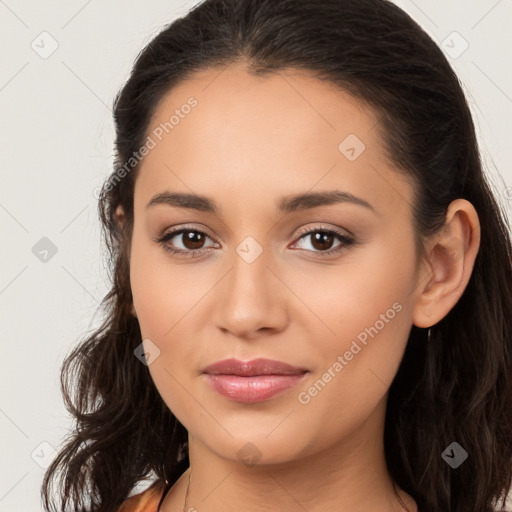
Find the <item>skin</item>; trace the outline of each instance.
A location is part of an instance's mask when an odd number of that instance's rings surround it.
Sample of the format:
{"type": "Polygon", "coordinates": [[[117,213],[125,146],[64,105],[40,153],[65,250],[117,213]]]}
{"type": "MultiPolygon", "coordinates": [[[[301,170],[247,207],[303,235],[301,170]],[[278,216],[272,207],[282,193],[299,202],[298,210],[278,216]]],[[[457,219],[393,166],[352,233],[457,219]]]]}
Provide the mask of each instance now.
{"type": "MultiPolygon", "coordinates": [[[[401,361],[412,325],[427,328],[442,319],[461,297],[471,274],[480,241],[478,217],[471,203],[459,198],[449,206],[444,230],[425,241],[428,258],[417,265],[412,220],[412,187],[386,157],[373,112],[348,94],[305,73],[293,70],[263,77],[250,76],[242,63],[203,71],[168,91],[151,120],[148,135],[192,96],[199,102],[142,160],[135,186],[133,231],[130,252],[130,273],[134,308],[143,336],[161,350],[148,369],[164,401],[189,432],[190,467],[168,493],[160,510],[169,512],[183,509],[189,471],[192,475],[187,505],[202,512],[279,510],[300,511],[402,511],[386,469],[383,440],[387,393],[401,361]],[[299,385],[258,404],[232,402],[210,388],[200,370],[207,365],[230,356],[246,361],[260,356],[283,361],[310,371],[299,385]],[[305,405],[297,397],[316,383],[367,327],[372,327],[396,302],[402,307],[367,344],[305,405]],[[347,201],[283,215],[275,208],[283,196],[339,189],[368,201],[375,211],[347,201]],[[188,258],[170,254],[155,240],[163,231],[184,226],[206,232],[201,254],[188,258]],[[147,207],[152,197],[165,191],[201,194],[214,200],[220,210],[215,214],[161,204],[147,207]],[[300,228],[333,229],[353,235],[357,243],[325,258],[320,253],[343,246],[339,238],[316,246],[312,235],[300,236],[300,228]],[[367,148],[352,162],[337,147],[350,134],[355,134],[367,148]],[[235,250],[250,235],[263,252],[250,264],[235,250]],[[251,442],[261,457],[251,466],[238,457],[251,442]]],[[[190,253],[194,247],[179,233],[166,244],[190,253]]],[[[418,510],[413,499],[400,489],[399,494],[411,512],[418,510]]],[[[124,211],[117,209],[118,221],[124,222],[124,211]]]]}

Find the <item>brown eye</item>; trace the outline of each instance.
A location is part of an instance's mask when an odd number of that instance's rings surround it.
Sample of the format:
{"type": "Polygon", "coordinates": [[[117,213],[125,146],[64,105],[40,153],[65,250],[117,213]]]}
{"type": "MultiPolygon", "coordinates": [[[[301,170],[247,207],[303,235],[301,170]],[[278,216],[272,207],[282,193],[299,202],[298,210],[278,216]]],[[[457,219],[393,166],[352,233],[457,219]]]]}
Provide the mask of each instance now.
{"type": "Polygon", "coordinates": [[[352,237],[337,231],[325,228],[318,228],[307,230],[302,232],[296,244],[309,239],[309,245],[313,248],[311,249],[305,248],[304,246],[299,248],[308,252],[316,254],[320,256],[329,256],[347,249],[356,244],[356,240],[352,237]],[[335,244],[336,240],[340,243],[335,244]]]}
{"type": "Polygon", "coordinates": [[[202,253],[214,246],[212,245],[206,246],[204,242],[208,239],[212,239],[205,233],[196,229],[191,229],[183,228],[181,229],[176,229],[165,234],[161,238],[155,239],[165,250],[176,255],[185,257],[190,256],[194,256],[198,253],[202,253]]]}
{"type": "Polygon", "coordinates": [[[205,237],[204,233],[198,231],[190,230],[186,230],[181,232],[182,236],[182,242],[185,248],[192,250],[201,249],[205,241],[205,237]]]}
{"type": "Polygon", "coordinates": [[[319,250],[325,250],[330,249],[334,241],[335,237],[332,233],[319,231],[312,234],[310,234],[312,242],[313,247],[319,250]]]}

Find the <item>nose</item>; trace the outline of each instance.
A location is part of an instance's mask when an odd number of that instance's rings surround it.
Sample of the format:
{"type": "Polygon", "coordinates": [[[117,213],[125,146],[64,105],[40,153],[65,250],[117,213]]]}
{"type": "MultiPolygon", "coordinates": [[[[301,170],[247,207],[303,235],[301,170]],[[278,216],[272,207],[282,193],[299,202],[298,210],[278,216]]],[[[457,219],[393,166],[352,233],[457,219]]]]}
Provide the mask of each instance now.
{"type": "Polygon", "coordinates": [[[225,333],[229,333],[235,337],[250,340],[260,337],[264,334],[269,334],[281,331],[286,327],[288,320],[287,300],[291,293],[277,276],[268,252],[264,250],[254,261],[247,260],[235,253],[232,266],[217,288],[215,318],[217,327],[225,333]]]}

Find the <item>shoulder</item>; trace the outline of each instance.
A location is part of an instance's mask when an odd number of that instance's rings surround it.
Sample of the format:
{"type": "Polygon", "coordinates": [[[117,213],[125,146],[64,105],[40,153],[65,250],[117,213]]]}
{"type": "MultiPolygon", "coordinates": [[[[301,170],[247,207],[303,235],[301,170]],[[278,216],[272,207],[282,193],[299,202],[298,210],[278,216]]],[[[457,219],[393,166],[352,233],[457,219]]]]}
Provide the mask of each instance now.
{"type": "Polygon", "coordinates": [[[148,489],[125,500],[116,512],[158,512],[158,506],[165,490],[166,485],[163,480],[158,480],[151,485],[148,489]]]}

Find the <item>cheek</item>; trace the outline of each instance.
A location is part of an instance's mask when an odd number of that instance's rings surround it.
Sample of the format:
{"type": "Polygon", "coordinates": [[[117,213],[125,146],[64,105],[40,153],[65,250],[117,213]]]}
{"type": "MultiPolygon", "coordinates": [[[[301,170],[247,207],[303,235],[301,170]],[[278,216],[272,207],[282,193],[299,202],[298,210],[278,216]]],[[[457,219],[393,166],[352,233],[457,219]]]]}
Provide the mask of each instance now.
{"type": "MultiPolygon", "coordinates": [[[[130,267],[130,278],[133,301],[143,336],[149,338],[162,341],[172,334],[174,327],[187,312],[193,304],[199,291],[196,284],[191,283],[182,267],[170,264],[167,256],[164,250],[145,239],[144,235],[134,230],[130,267]]],[[[181,322],[180,327],[187,323],[181,322]]]]}
{"type": "Polygon", "coordinates": [[[309,328],[310,337],[317,340],[314,346],[318,357],[314,372],[309,380],[299,391],[298,402],[308,410],[311,421],[323,428],[337,430],[341,423],[356,422],[363,419],[382,399],[387,392],[398,369],[406,345],[412,322],[411,282],[414,276],[414,249],[412,244],[401,246],[399,250],[390,242],[375,245],[373,250],[345,260],[344,264],[327,274],[312,276],[302,279],[302,296],[310,289],[308,305],[322,321],[315,320],[315,328],[309,328]]]}
{"type": "Polygon", "coordinates": [[[145,235],[139,232],[135,225],[130,258],[130,281],[134,305],[143,339],[150,338],[162,351],[163,347],[162,341],[176,322],[175,316],[180,309],[176,303],[177,299],[176,284],[169,281],[169,269],[166,270],[163,264],[163,260],[158,253],[159,249],[155,249],[153,242],[147,240],[145,235]]]}
{"type": "Polygon", "coordinates": [[[134,230],[130,267],[130,279],[134,305],[143,340],[148,339],[159,348],[159,357],[148,367],[156,384],[163,394],[164,398],[183,395],[183,390],[177,382],[184,382],[186,378],[191,378],[186,373],[197,369],[204,345],[199,344],[201,325],[196,319],[202,299],[213,285],[208,279],[204,282],[194,278],[196,274],[190,264],[182,266],[170,263],[165,252],[146,240],[134,230]]]}
{"type": "Polygon", "coordinates": [[[158,255],[158,251],[144,240],[140,241],[134,230],[130,267],[130,276],[133,301],[145,349],[154,352],[158,349],[158,355],[148,367],[152,379],[161,397],[179,421],[186,424],[187,408],[190,408],[190,396],[185,392],[188,376],[186,375],[187,369],[195,368],[194,355],[198,350],[196,333],[188,331],[187,312],[195,302],[191,287],[185,286],[183,272],[179,273],[179,267],[173,267],[166,264],[165,255],[158,255]]]}
{"type": "Polygon", "coordinates": [[[345,255],[336,266],[315,268],[311,265],[305,272],[289,271],[286,283],[293,283],[293,291],[308,308],[312,315],[307,314],[305,322],[315,323],[315,330],[309,334],[322,342],[316,347],[324,347],[325,354],[331,356],[349,349],[352,340],[357,339],[363,344],[374,335],[401,349],[398,334],[405,332],[399,325],[403,323],[407,326],[409,320],[407,311],[412,300],[411,283],[414,278],[415,265],[414,250],[411,233],[411,240],[401,244],[401,239],[383,236],[371,243],[371,247],[357,249],[345,255]]]}
{"type": "Polygon", "coordinates": [[[172,318],[168,317],[168,322],[164,321],[165,317],[164,312],[167,308],[167,304],[162,304],[162,300],[171,300],[173,294],[169,293],[166,297],[163,291],[165,284],[157,265],[147,263],[152,260],[145,258],[144,251],[139,249],[135,246],[132,252],[130,268],[130,277],[133,301],[143,338],[159,338],[164,330],[169,328],[172,318]]]}

